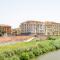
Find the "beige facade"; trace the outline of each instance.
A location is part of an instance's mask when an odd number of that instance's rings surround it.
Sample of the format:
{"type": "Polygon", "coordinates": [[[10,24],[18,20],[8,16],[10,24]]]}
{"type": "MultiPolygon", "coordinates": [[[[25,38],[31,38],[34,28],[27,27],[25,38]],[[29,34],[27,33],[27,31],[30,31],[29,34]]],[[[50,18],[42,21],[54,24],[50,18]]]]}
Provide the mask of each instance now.
{"type": "Polygon", "coordinates": [[[35,21],[27,21],[25,22],[24,22],[20,25],[21,29],[21,33],[31,33],[35,34],[36,33],[41,34],[45,34],[45,26],[43,22],[35,21]]]}
{"type": "Polygon", "coordinates": [[[14,28],[16,29],[12,29],[11,34],[14,35],[19,35],[21,33],[21,29],[19,28],[14,28]]]}
{"type": "Polygon", "coordinates": [[[21,23],[20,27],[21,29],[21,33],[33,33],[34,34],[35,33],[47,35],[60,35],[60,23],[52,22],[47,22],[49,21],[44,22],[36,21],[28,21],[21,23]]]}
{"type": "Polygon", "coordinates": [[[46,35],[60,35],[60,23],[52,22],[45,22],[45,29],[46,35]]]}
{"type": "Polygon", "coordinates": [[[4,33],[11,34],[11,26],[0,24],[0,28],[3,32],[4,30],[4,33]]]}

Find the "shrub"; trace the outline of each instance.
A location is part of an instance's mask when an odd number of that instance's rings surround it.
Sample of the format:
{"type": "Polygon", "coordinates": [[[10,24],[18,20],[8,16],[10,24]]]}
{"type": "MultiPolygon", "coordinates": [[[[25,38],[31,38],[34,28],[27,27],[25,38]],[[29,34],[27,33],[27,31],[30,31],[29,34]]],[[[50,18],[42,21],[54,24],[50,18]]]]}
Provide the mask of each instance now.
{"type": "Polygon", "coordinates": [[[16,55],[20,56],[23,50],[19,49],[15,49],[17,50],[13,50],[15,55],[16,55]]]}
{"type": "Polygon", "coordinates": [[[30,59],[35,57],[35,56],[31,50],[28,54],[29,54],[29,57],[30,59]]]}
{"type": "Polygon", "coordinates": [[[6,58],[3,60],[12,60],[10,58],[6,58]]]}
{"type": "Polygon", "coordinates": [[[41,56],[43,53],[42,48],[40,48],[40,52],[39,52],[41,56]]]}
{"type": "Polygon", "coordinates": [[[0,60],[4,60],[4,56],[2,55],[0,55],[0,60]]]}
{"type": "Polygon", "coordinates": [[[10,57],[14,55],[14,51],[13,50],[11,51],[5,51],[4,53],[5,57],[10,57]]]}
{"type": "Polygon", "coordinates": [[[29,60],[29,54],[26,52],[22,52],[20,58],[22,60],[29,60]]]}
{"type": "Polygon", "coordinates": [[[19,57],[15,56],[13,56],[12,55],[11,60],[20,60],[19,57]]]}
{"type": "Polygon", "coordinates": [[[55,40],[53,44],[56,48],[56,49],[60,49],[60,40],[55,40]]]}
{"type": "Polygon", "coordinates": [[[40,54],[40,49],[36,47],[37,48],[35,48],[32,50],[34,55],[37,56],[41,55],[40,54]]]}
{"type": "Polygon", "coordinates": [[[56,38],[49,36],[48,35],[48,40],[56,40],[56,38]]]}

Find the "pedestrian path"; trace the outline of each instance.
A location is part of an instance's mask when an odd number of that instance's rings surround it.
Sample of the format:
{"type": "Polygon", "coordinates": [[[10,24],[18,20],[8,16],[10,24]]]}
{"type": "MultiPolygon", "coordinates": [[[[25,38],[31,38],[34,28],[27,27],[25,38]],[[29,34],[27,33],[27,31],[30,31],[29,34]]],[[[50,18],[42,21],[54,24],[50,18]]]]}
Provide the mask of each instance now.
{"type": "Polygon", "coordinates": [[[52,52],[51,52],[41,56],[36,59],[37,60],[60,60],[60,50],[52,52]]]}

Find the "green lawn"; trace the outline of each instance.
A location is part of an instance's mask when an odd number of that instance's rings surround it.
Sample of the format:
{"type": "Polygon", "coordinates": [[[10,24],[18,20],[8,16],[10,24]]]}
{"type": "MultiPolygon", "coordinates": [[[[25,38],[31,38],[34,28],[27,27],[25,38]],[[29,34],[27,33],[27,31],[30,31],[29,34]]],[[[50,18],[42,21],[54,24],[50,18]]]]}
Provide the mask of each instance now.
{"type": "MultiPolygon", "coordinates": [[[[35,38],[33,41],[29,42],[18,42],[14,44],[4,45],[0,45],[0,52],[12,50],[20,48],[27,48],[33,46],[35,46],[40,42],[42,41],[35,41],[35,38]]],[[[52,36],[53,38],[60,39],[60,36],[52,36]]],[[[45,42],[44,40],[43,45],[45,42]]],[[[47,40],[46,39],[46,41],[47,41],[47,40]]]]}
{"type": "Polygon", "coordinates": [[[18,42],[14,44],[4,45],[0,45],[0,52],[2,52],[12,50],[20,48],[26,48],[37,45],[39,42],[35,41],[30,41],[32,42],[18,42]]]}

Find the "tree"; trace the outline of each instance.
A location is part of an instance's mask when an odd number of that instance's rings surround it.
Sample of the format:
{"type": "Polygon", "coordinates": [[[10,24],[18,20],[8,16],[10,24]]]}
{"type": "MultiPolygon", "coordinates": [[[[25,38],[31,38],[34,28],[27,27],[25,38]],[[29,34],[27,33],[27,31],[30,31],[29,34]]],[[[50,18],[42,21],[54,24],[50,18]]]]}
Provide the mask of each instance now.
{"type": "Polygon", "coordinates": [[[3,36],[5,32],[5,31],[2,30],[4,29],[0,29],[0,36],[3,36]]]}

